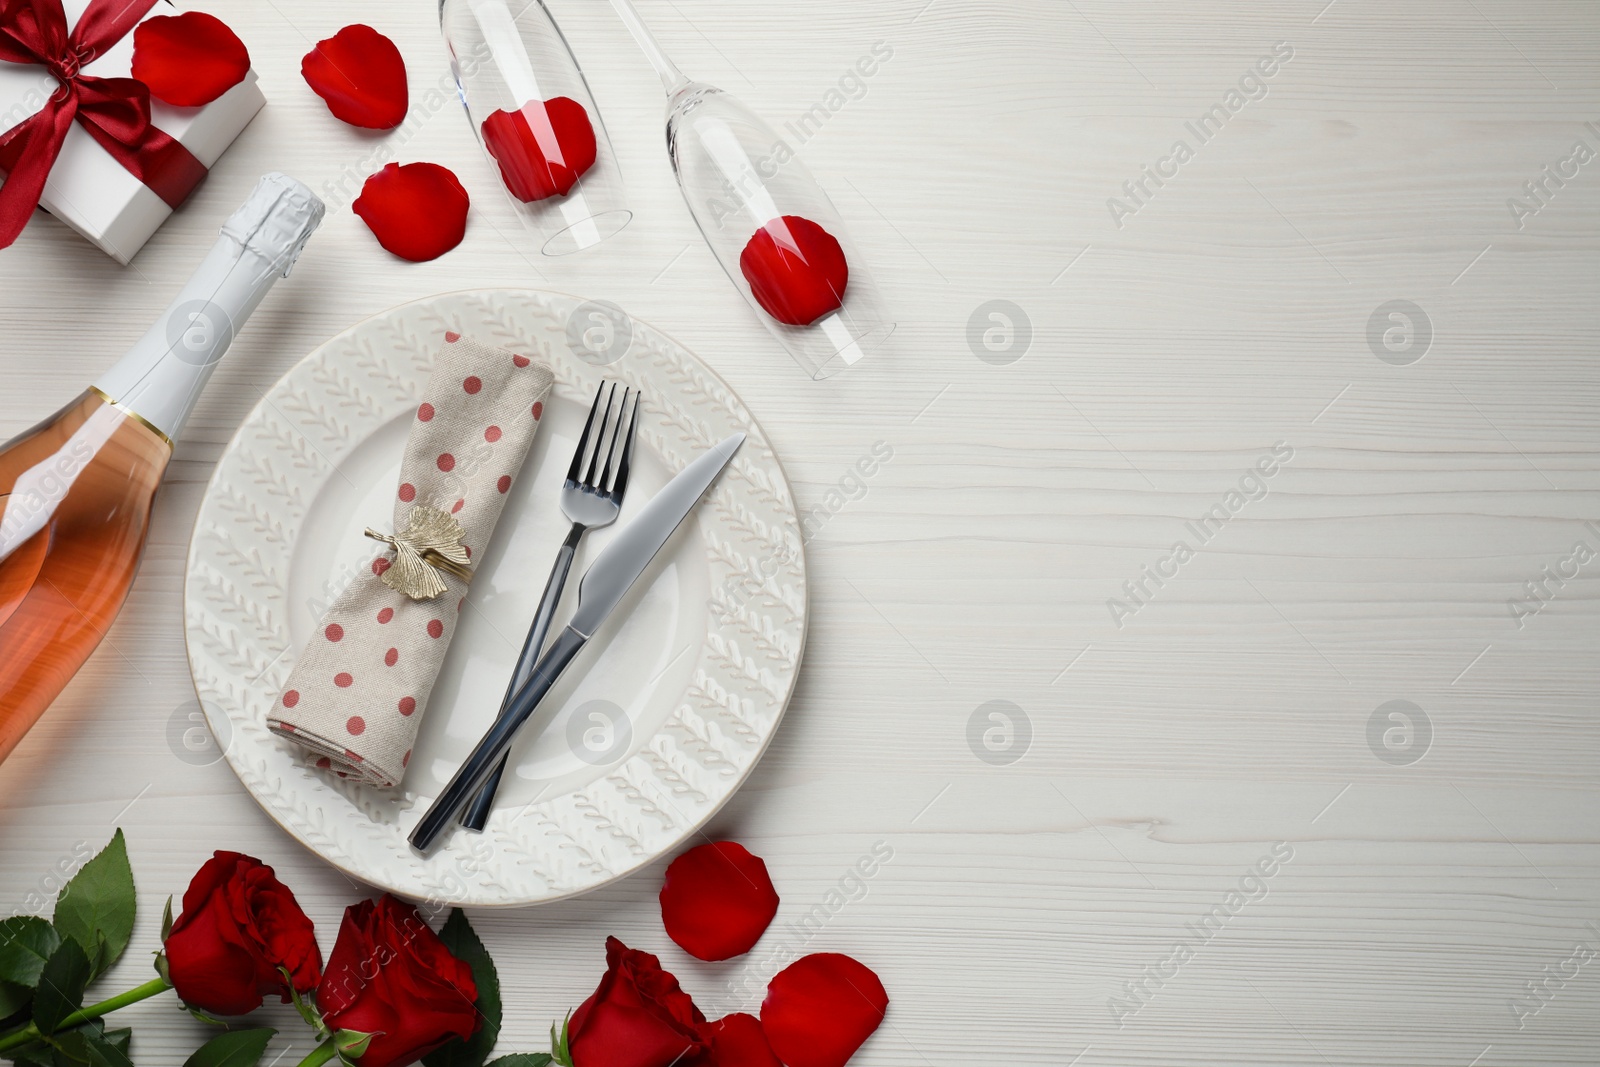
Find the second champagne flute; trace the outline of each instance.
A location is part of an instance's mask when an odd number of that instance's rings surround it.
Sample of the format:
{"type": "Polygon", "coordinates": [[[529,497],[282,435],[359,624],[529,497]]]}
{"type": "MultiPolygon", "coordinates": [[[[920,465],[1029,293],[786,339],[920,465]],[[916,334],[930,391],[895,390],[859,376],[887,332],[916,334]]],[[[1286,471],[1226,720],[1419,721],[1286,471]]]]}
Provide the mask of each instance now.
{"type": "Polygon", "coordinates": [[[667,147],[683,196],[704,237],[731,280],[768,329],[812,378],[825,378],[856,363],[886,340],[896,325],[887,318],[862,256],[825,192],[786,142],[747,106],[718,88],[689,80],[665,54],[629,0],[611,0],[660,77],[667,96],[667,147]]]}

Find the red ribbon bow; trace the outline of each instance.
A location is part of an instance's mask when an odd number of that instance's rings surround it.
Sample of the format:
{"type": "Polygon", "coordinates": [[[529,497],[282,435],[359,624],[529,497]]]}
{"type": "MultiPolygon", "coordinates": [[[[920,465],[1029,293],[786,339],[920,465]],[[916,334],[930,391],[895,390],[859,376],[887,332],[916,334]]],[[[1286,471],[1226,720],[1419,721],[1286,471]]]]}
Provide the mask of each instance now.
{"type": "Polygon", "coordinates": [[[82,74],[81,69],[103,54],[141,20],[157,0],[93,0],[69,33],[61,0],[0,0],[0,61],[44,66],[61,84],[40,112],[0,135],[0,167],[9,175],[0,189],[0,249],[12,245],[38,204],[49,174],[74,121],[78,121],[109,155],[171,206],[177,208],[206,174],[206,167],[180,143],[152,124],[149,89],[135,78],[104,78],[82,74]]]}

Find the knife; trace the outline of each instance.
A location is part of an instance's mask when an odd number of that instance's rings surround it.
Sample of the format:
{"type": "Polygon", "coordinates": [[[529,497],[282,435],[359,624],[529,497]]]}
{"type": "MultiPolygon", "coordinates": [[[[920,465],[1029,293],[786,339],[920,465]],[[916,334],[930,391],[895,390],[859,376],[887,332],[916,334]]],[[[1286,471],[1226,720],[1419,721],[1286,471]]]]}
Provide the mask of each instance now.
{"type": "Polygon", "coordinates": [[[517,731],[532,715],[537,706],[709,488],[744,441],[745,434],[734,433],[698,457],[677,474],[605,548],[586,571],[579,585],[579,601],[571,623],[558,635],[538,661],[527,683],[514,695],[501,716],[478,743],[410,835],[411,847],[425,852],[487,778],[509,748],[517,731]]]}

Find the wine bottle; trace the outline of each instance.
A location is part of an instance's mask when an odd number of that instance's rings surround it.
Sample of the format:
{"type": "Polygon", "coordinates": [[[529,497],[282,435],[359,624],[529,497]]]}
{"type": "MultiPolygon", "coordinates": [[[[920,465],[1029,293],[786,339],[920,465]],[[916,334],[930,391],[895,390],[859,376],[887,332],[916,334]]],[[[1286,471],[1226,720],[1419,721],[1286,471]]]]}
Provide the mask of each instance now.
{"type": "Polygon", "coordinates": [[[263,176],[246,202],[225,222],[219,239],[171,305],[141,339],[89,389],[50,418],[0,447],[0,761],[5,758],[101,642],[127,596],[142,553],[154,497],[184,422],[232,338],[277,279],[286,275],[326,209],[304,184],[274,172],[263,176]]]}

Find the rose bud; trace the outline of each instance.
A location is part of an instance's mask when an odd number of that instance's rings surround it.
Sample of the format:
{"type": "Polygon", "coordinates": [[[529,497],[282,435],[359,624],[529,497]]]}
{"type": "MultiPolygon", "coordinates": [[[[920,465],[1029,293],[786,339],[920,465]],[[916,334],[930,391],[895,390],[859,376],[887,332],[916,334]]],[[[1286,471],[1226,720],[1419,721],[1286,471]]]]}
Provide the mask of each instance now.
{"type": "Polygon", "coordinates": [[[681,1059],[686,1062],[707,1048],[700,1030],[706,1019],[672,974],[663,970],[656,956],[627,947],[613,936],[606,939],[607,970],[596,990],[572,1015],[567,1029],[573,1067],[667,1067],[681,1059]]]}
{"type": "Polygon", "coordinates": [[[405,1067],[454,1038],[469,1039],[477,1029],[481,1018],[474,1005],[478,993],[468,964],[454,956],[413,907],[386,894],[376,901],[365,900],[347,908],[322,981],[317,990],[317,1001],[327,1028],[374,1034],[368,1047],[355,1061],[362,1067],[405,1067]]]}
{"type": "Polygon", "coordinates": [[[303,913],[292,892],[276,878],[272,869],[255,859],[235,852],[219,851],[197,872],[183,896],[182,911],[164,942],[169,975],[179,997],[189,1006],[218,1015],[243,1015],[262,1005],[264,994],[279,993],[286,1002],[290,991],[279,968],[288,970],[294,990],[304,992],[317,986],[322,962],[311,920],[303,913]]]}

